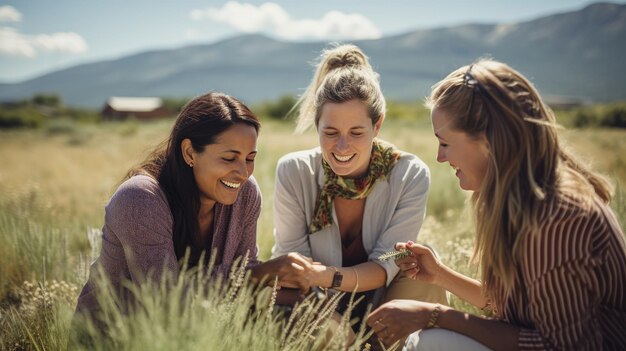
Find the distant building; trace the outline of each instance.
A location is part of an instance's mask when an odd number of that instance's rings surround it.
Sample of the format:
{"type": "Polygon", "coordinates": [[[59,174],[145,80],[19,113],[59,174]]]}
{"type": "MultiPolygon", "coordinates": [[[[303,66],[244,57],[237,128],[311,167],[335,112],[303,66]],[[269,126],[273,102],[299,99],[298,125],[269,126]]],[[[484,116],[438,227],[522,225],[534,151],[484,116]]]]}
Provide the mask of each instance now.
{"type": "Polygon", "coordinates": [[[151,97],[110,97],[107,101],[101,113],[104,120],[114,121],[115,120],[125,120],[129,118],[134,118],[138,120],[149,120],[172,116],[174,114],[163,106],[163,102],[161,98],[151,97]]]}

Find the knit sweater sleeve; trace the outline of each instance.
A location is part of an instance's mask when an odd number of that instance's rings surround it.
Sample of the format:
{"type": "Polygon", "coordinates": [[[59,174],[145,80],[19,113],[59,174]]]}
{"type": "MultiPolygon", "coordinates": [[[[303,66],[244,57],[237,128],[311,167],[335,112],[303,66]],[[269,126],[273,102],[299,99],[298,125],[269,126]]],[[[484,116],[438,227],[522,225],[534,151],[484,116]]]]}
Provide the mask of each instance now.
{"type": "Polygon", "coordinates": [[[157,182],[150,177],[140,175],[131,178],[121,185],[115,193],[106,207],[105,222],[106,234],[113,236],[122,247],[132,281],[140,282],[149,277],[156,280],[161,279],[164,274],[169,273],[176,277],[179,270],[172,239],[172,216],[166,199],[157,182]]]}

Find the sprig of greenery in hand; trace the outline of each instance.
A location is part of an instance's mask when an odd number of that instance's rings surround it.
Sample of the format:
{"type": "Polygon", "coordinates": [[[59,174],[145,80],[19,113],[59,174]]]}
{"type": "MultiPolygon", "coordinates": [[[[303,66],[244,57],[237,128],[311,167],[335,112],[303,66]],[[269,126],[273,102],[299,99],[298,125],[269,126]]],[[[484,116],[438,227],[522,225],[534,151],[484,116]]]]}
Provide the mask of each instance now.
{"type": "Polygon", "coordinates": [[[391,259],[395,260],[406,257],[410,255],[410,251],[406,249],[402,249],[400,250],[396,250],[388,252],[378,257],[379,261],[386,261],[391,259]]]}

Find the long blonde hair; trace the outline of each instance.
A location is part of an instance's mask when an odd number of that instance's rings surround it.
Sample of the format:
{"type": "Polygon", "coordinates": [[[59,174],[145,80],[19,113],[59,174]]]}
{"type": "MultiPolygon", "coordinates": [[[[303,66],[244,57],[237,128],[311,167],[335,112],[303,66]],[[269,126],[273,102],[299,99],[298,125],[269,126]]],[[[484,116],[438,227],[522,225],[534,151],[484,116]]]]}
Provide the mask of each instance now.
{"type": "Polygon", "coordinates": [[[384,116],[386,108],[385,100],[380,87],[378,74],[373,70],[366,55],[355,45],[346,44],[328,49],[323,51],[314,76],[310,84],[295,106],[299,108],[296,131],[300,133],[305,131],[313,125],[317,128],[321,113],[321,108],[328,102],[341,103],[356,99],[365,103],[368,108],[368,113],[374,125],[384,116]]]}
{"type": "Polygon", "coordinates": [[[606,203],[610,201],[612,189],[608,181],[577,160],[560,145],[557,133],[558,128],[553,112],[544,104],[537,91],[525,77],[504,63],[491,60],[480,60],[471,65],[459,68],[435,85],[427,103],[428,108],[443,110],[452,120],[453,128],[475,137],[483,135],[488,139],[490,155],[486,174],[479,189],[471,196],[475,218],[476,240],[472,261],[480,264],[486,296],[492,296],[498,283],[509,291],[516,285],[518,277],[517,268],[521,247],[520,243],[524,234],[538,232],[541,225],[538,219],[542,205],[564,193],[569,193],[589,198],[596,196],[606,203]],[[563,186],[565,178],[569,186],[563,186]]]}

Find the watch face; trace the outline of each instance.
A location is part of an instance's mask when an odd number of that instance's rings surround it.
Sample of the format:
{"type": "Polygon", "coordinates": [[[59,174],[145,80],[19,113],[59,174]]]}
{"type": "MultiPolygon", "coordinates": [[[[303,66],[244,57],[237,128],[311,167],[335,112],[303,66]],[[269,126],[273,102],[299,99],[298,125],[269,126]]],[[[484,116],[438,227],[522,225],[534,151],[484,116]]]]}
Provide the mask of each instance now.
{"type": "Polygon", "coordinates": [[[339,271],[336,271],[334,274],[332,284],[332,288],[335,288],[340,286],[342,282],[343,276],[339,271]]]}

